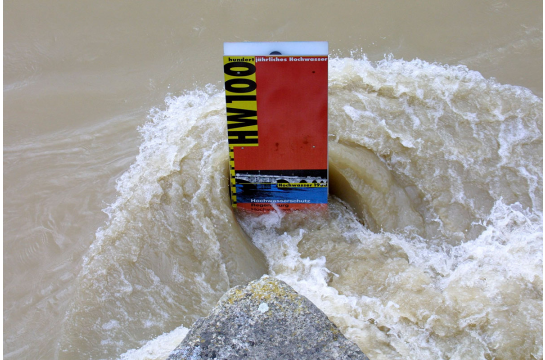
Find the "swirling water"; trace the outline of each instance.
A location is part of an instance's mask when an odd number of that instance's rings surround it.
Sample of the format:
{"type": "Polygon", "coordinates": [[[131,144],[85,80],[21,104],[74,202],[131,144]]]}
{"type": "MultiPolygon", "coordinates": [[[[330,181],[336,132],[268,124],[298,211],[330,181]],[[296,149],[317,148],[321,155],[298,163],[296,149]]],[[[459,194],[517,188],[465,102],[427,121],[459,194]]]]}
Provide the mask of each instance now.
{"type": "Polygon", "coordinates": [[[525,88],[500,84],[464,67],[389,58],[376,63],[358,58],[331,58],[329,71],[330,203],[328,215],[303,212],[288,214],[279,211],[264,215],[234,214],[229,205],[224,95],[212,85],[167,99],[164,108],[154,109],[140,131],[144,138],[134,164],[117,181],[117,199],[105,209],[110,219],[99,230],[84,259],[61,333],[58,358],[163,358],[185,335],[190,324],[209,310],[227,289],[267,274],[281,278],[316,304],[372,359],[542,359],[542,100],[525,88]]]}

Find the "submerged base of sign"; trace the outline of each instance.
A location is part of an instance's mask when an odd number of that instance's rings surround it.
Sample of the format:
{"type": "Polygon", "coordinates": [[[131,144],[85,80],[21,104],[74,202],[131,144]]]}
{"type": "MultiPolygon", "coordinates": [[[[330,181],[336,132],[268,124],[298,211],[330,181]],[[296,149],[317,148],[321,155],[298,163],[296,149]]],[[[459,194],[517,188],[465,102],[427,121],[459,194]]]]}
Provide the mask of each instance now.
{"type": "Polygon", "coordinates": [[[255,211],[269,211],[275,209],[293,210],[298,209],[322,209],[327,207],[328,188],[327,133],[327,42],[308,42],[304,43],[225,43],[224,67],[227,111],[227,125],[230,155],[231,197],[233,207],[255,211]]]}

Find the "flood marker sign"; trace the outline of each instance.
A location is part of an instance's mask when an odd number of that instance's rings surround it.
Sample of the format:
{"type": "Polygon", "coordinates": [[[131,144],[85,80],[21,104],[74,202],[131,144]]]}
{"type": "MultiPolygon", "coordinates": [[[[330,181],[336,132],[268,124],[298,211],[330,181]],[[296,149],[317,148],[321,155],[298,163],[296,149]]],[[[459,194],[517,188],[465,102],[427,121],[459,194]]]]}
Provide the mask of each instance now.
{"type": "Polygon", "coordinates": [[[224,43],[224,68],[226,99],[227,127],[230,161],[230,190],[232,207],[256,211],[270,211],[276,207],[287,210],[327,207],[328,183],[327,139],[328,135],[327,100],[328,42],[264,42],[260,43],[224,43]]]}

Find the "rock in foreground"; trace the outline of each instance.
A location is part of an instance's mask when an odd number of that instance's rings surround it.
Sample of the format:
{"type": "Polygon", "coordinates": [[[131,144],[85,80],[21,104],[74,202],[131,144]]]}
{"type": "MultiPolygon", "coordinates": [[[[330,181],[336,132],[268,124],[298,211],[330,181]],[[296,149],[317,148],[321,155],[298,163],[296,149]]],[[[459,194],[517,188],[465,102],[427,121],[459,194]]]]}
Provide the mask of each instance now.
{"type": "Polygon", "coordinates": [[[224,295],[208,317],[197,320],[185,339],[169,356],[168,360],[189,359],[313,359],[356,359],[369,360],[358,347],[344,336],[322,311],[304,297],[298,294],[284,282],[264,275],[260,280],[249,283],[245,288],[241,286],[232,288],[224,295]]]}

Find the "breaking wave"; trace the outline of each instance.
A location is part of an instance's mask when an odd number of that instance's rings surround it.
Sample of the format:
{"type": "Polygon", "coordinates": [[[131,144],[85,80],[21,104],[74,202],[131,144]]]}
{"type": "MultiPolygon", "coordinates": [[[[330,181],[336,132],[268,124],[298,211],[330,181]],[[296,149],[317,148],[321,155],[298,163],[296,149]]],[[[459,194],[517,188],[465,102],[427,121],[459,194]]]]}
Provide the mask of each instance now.
{"type": "Polygon", "coordinates": [[[197,318],[205,315],[231,286],[244,284],[266,273],[282,279],[324,311],[332,321],[372,359],[542,359],[543,228],[542,223],[542,100],[524,88],[500,84],[464,67],[388,58],[375,64],[363,58],[330,58],[329,84],[330,204],[327,217],[304,211],[288,214],[278,211],[263,215],[233,214],[228,194],[228,163],[224,93],[212,86],[167,98],[165,108],[151,110],[149,122],[140,129],[143,139],[136,162],[117,182],[118,199],[105,210],[110,219],[97,233],[78,278],[75,300],[64,323],[60,357],[163,359],[197,318]]]}

